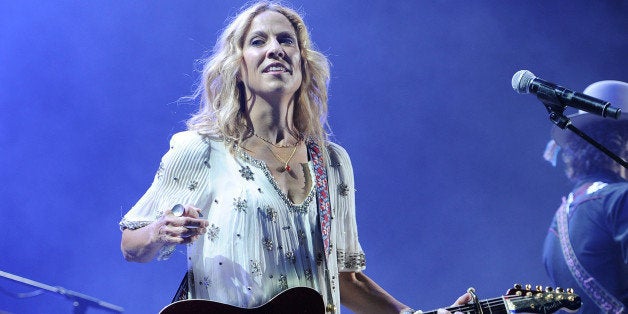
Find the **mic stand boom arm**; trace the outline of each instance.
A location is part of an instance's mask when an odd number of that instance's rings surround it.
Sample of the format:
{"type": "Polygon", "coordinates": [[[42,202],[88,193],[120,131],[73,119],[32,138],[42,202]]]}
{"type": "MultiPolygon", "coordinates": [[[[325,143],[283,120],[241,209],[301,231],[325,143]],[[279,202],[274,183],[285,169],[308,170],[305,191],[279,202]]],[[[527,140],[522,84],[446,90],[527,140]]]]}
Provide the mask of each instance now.
{"type": "Polygon", "coordinates": [[[89,306],[90,306],[117,313],[120,313],[124,311],[122,307],[99,300],[90,296],[60,287],[56,286],[56,287],[44,284],[39,282],[15,275],[0,270],[0,276],[11,280],[59,294],[64,296],[73,302],[73,314],[84,314],[89,306]]]}
{"type": "Polygon", "coordinates": [[[559,127],[564,130],[566,128],[570,130],[604,153],[625,168],[628,169],[628,163],[599,143],[590,137],[572,124],[569,118],[564,115],[564,111],[567,106],[557,105],[550,101],[544,101],[542,97],[538,97],[543,103],[547,109],[549,113],[549,119],[555,124],[559,127]]]}

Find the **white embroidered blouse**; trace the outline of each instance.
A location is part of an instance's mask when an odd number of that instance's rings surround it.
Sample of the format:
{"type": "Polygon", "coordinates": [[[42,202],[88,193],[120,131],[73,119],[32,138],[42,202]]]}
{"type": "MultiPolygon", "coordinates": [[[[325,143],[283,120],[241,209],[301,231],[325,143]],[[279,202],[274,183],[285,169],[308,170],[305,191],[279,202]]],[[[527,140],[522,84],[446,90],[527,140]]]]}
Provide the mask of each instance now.
{"type": "MultiPolygon", "coordinates": [[[[358,240],[355,216],[354,183],[352,166],[346,151],[337,144],[330,143],[323,158],[326,162],[332,214],[330,244],[332,249],[327,264],[330,276],[326,276],[322,241],[316,202],[315,183],[303,203],[295,204],[279,189],[265,163],[238,149],[232,155],[224,141],[203,136],[193,131],[175,133],[170,142],[170,149],[163,157],[153,182],[147,191],[123,218],[120,223],[121,228],[137,229],[151,223],[176,204],[190,204],[202,209],[202,214],[209,222],[208,232],[187,248],[188,266],[193,275],[188,297],[206,299],[236,306],[248,308],[260,306],[284,290],[294,287],[310,287],[320,292],[327,304],[331,302],[336,305],[336,314],[341,310],[337,273],[343,271],[362,271],[365,267],[364,254],[358,240]]],[[[162,249],[158,259],[167,259],[174,250],[174,245],[162,249]]],[[[314,178],[311,162],[309,163],[310,179],[314,178]]]]}

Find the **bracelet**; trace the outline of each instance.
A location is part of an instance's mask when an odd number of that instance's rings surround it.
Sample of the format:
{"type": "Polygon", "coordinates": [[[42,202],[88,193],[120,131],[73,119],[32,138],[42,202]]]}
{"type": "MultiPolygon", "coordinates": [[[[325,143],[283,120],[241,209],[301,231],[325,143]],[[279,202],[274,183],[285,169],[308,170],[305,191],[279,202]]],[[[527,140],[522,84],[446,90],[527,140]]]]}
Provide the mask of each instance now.
{"type": "Polygon", "coordinates": [[[420,310],[415,310],[411,308],[405,308],[398,313],[401,314],[417,314],[424,313],[420,310]]]}

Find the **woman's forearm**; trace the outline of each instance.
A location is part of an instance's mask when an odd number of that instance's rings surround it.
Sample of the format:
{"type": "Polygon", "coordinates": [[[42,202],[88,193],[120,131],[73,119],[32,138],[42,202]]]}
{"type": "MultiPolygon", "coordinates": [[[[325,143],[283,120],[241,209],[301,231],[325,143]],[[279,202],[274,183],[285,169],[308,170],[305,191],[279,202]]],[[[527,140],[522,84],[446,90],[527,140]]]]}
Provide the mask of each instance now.
{"type": "Polygon", "coordinates": [[[403,309],[407,307],[389,294],[366,275],[360,272],[343,272],[339,273],[340,283],[341,303],[356,313],[398,313],[403,309]]]}
{"type": "Polygon", "coordinates": [[[127,261],[140,262],[149,262],[155,258],[160,249],[164,246],[164,242],[157,241],[154,229],[155,224],[151,224],[144,227],[133,230],[125,229],[122,234],[121,249],[124,257],[127,261]]]}

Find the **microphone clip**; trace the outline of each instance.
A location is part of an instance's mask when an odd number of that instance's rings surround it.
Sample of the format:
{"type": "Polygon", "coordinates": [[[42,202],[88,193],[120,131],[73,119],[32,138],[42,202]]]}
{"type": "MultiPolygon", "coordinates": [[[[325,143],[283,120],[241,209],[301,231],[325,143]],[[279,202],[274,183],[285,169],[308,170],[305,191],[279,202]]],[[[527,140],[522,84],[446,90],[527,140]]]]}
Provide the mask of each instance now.
{"type": "Polygon", "coordinates": [[[628,169],[628,163],[617,155],[595,140],[582,131],[572,124],[570,118],[564,115],[564,112],[567,106],[562,106],[555,103],[551,101],[545,101],[540,97],[538,98],[542,101],[549,113],[549,119],[556,125],[563,130],[568,129],[604,153],[626,169],[628,169]]]}

